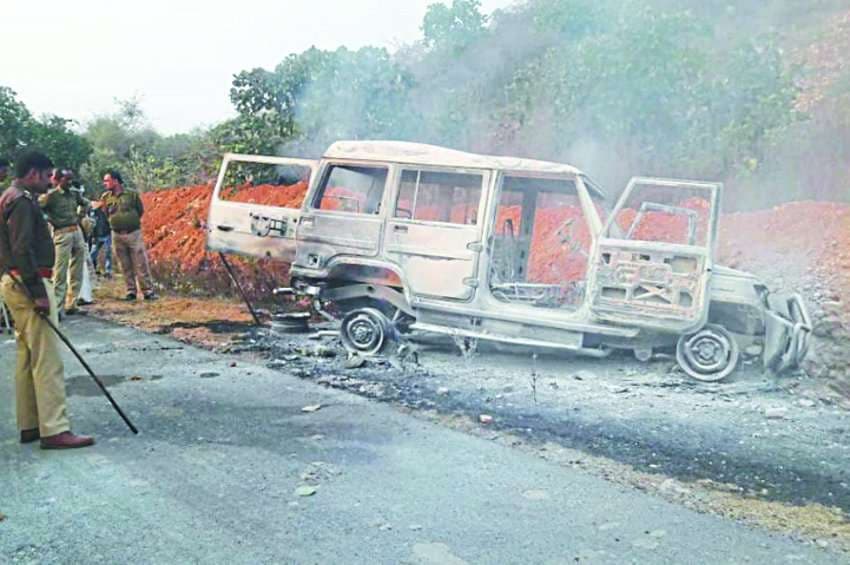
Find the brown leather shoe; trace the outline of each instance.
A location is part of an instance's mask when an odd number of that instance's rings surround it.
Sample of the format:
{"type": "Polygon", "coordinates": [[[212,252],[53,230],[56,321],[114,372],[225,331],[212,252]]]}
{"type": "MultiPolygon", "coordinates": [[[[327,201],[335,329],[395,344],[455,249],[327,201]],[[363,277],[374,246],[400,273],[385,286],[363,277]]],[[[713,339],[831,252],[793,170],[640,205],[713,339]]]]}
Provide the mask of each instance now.
{"type": "Polygon", "coordinates": [[[35,428],[37,429],[21,430],[20,435],[20,442],[23,444],[27,444],[32,443],[40,439],[39,429],[35,428]]]}
{"type": "Polygon", "coordinates": [[[55,435],[41,438],[40,445],[42,449],[70,449],[86,447],[92,445],[96,442],[93,437],[75,435],[68,431],[55,435]]]}

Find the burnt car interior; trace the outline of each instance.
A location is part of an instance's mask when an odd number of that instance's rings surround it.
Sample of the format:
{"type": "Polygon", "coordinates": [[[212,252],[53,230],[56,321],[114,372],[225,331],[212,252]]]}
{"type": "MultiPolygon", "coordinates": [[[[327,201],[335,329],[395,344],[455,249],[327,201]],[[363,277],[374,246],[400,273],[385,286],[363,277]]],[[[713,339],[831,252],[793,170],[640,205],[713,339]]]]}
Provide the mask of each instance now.
{"type": "Polygon", "coordinates": [[[489,275],[490,290],[493,296],[504,302],[525,304],[544,308],[575,309],[583,302],[588,260],[592,242],[590,230],[578,197],[574,181],[566,179],[553,179],[506,175],[502,182],[491,241],[491,263],[489,275]]]}

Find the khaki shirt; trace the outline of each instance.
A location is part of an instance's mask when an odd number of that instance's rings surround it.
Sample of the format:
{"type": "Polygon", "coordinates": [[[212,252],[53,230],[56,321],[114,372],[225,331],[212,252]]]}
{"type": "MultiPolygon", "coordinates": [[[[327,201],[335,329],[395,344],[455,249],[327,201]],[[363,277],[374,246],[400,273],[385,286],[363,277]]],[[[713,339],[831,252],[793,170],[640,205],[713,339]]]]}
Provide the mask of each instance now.
{"type": "Polygon", "coordinates": [[[78,207],[82,206],[84,210],[89,202],[77,192],[70,189],[55,188],[38,197],[38,202],[46,214],[50,223],[55,229],[59,229],[78,225],[81,217],[78,211],[78,207]]]}
{"type": "Polygon", "coordinates": [[[121,233],[127,233],[141,229],[141,218],[144,212],[142,201],[138,193],[134,191],[125,188],[120,194],[116,195],[109,191],[104,192],[101,198],[105,205],[104,208],[109,220],[112,230],[121,233]]]}

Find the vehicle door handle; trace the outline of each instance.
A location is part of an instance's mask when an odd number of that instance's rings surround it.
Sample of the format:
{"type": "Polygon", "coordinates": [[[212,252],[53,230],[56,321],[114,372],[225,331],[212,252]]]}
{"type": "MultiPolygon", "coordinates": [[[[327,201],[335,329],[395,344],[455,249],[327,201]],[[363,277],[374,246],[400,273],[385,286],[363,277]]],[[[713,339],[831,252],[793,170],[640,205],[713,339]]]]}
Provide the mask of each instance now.
{"type": "Polygon", "coordinates": [[[233,226],[225,225],[217,225],[216,228],[221,231],[228,232],[233,231],[234,227],[233,226]]]}
{"type": "Polygon", "coordinates": [[[408,227],[403,225],[394,225],[393,229],[394,229],[395,232],[403,233],[407,233],[408,231],[408,227]]]}

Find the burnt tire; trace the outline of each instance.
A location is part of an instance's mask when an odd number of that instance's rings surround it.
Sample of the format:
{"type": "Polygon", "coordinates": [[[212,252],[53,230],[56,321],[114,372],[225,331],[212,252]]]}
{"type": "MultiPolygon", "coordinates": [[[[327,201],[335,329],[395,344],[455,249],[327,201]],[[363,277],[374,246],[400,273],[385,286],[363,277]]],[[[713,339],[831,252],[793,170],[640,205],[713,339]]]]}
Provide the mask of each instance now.
{"type": "Polygon", "coordinates": [[[677,344],[676,353],[677,362],[684,372],[694,379],[704,382],[715,382],[723,380],[736,369],[740,356],[740,351],[736,340],[722,325],[708,324],[696,332],[681,336],[677,344]]]}
{"type": "Polygon", "coordinates": [[[396,341],[396,333],[392,323],[383,312],[375,308],[361,308],[348,312],[343,319],[340,329],[340,338],[347,351],[363,356],[372,356],[380,354],[386,350],[390,344],[396,341]]]}

